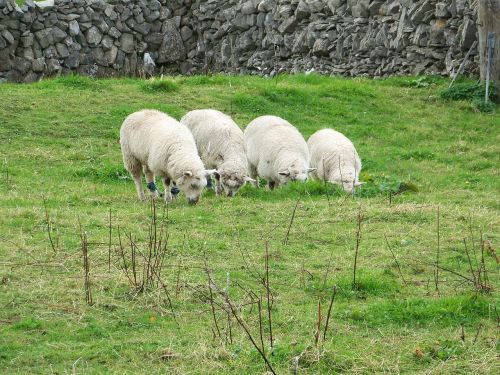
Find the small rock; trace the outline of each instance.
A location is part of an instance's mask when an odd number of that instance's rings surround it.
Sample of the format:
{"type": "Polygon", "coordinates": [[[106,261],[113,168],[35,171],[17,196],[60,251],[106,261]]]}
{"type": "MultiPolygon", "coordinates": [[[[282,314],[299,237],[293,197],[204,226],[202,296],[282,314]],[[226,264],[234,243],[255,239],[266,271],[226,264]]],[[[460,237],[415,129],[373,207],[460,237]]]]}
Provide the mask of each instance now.
{"type": "Polygon", "coordinates": [[[54,42],[53,37],[51,32],[52,30],[51,28],[48,28],[35,32],[35,35],[41,47],[42,48],[46,48],[53,44],[54,42]]]}
{"type": "Polygon", "coordinates": [[[311,15],[311,11],[308,4],[303,0],[301,0],[298,4],[295,13],[295,17],[299,20],[307,18],[311,15]]]}
{"type": "Polygon", "coordinates": [[[73,52],[72,51],[66,59],[65,58],[64,65],[67,67],[71,69],[75,69],[79,66],[80,62],[80,53],[76,51],[73,52]]]}
{"type": "Polygon", "coordinates": [[[193,36],[193,31],[187,26],[183,26],[180,31],[181,36],[183,41],[186,41],[191,38],[192,34],[193,36]]]}
{"type": "Polygon", "coordinates": [[[116,39],[117,39],[121,36],[121,32],[116,28],[115,27],[111,27],[108,32],[109,35],[116,39]]]}
{"type": "Polygon", "coordinates": [[[286,33],[290,33],[294,31],[297,25],[299,20],[294,16],[287,18],[286,20],[281,23],[278,29],[280,33],[284,34],[286,33]]]}
{"type": "Polygon", "coordinates": [[[250,0],[244,2],[241,7],[241,13],[247,15],[257,13],[257,8],[259,1],[260,0],[254,1],[256,0],[250,0]]]}
{"type": "Polygon", "coordinates": [[[12,64],[9,53],[8,49],[0,49],[0,71],[7,71],[11,69],[12,64]]]}
{"type": "Polygon", "coordinates": [[[7,42],[9,44],[13,44],[15,40],[13,35],[7,30],[3,30],[0,34],[7,42]]]}
{"type": "Polygon", "coordinates": [[[132,53],[134,50],[135,45],[134,40],[133,34],[123,33],[120,38],[120,49],[126,53],[132,53]]]}
{"type": "Polygon", "coordinates": [[[89,45],[93,47],[96,46],[101,42],[102,38],[102,34],[96,26],[93,26],[87,30],[86,34],[86,38],[89,45]]]}
{"type": "Polygon", "coordinates": [[[115,61],[117,56],[118,50],[118,48],[117,47],[113,45],[109,50],[105,52],[105,58],[109,64],[114,64],[115,61]]]}
{"type": "Polygon", "coordinates": [[[35,72],[42,72],[44,71],[46,66],[45,62],[45,58],[41,57],[40,58],[34,59],[32,62],[32,70],[35,72]]]}
{"type": "Polygon", "coordinates": [[[110,36],[106,35],[102,38],[101,43],[101,44],[105,50],[108,50],[114,45],[114,41],[110,36]]]}
{"type": "Polygon", "coordinates": [[[435,13],[436,18],[450,18],[451,16],[451,14],[448,7],[448,4],[444,2],[441,2],[436,4],[435,13]]]}
{"type": "Polygon", "coordinates": [[[475,22],[465,15],[464,21],[459,30],[460,35],[460,45],[465,49],[469,49],[472,45],[476,39],[477,29],[475,22]],[[461,34],[460,32],[461,28],[461,34]]]}
{"type": "Polygon", "coordinates": [[[73,20],[69,22],[69,33],[71,36],[75,36],[79,34],[80,32],[80,28],[78,22],[75,20],[73,20]]]}
{"type": "Polygon", "coordinates": [[[182,38],[176,25],[176,21],[172,19],[165,21],[162,31],[164,32],[164,37],[158,53],[157,63],[169,63],[178,62],[184,60],[186,55],[186,51],[183,43],[182,38]]]}
{"type": "Polygon", "coordinates": [[[60,42],[66,38],[67,36],[67,34],[59,28],[56,26],[55,25],[52,29],[52,36],[55,43],[60,42]]]}
{"type": "Polygon", "coordinates": [[[65,58],[69,56],[69,52],[67,47],[66,45],[61,43],[57,43],[55,47],[60,58],[65,58]]]}
{"type": "Polygon", "coordinates": [[[14,69],[21,73],[21,75],[25,75],[30,69],[32,64],[31,63],[31,62],[26,59],[18,57],[15,57],[14,62],[14,69]]]}
{"type": "Polygon", "coordinates": [[[161,33],[150,33],[150,34],[146,36],[144,40],[147,42],[151,51],[156,51],[160,46],[162,42],[163,38],[163,34],[161,33]]]}

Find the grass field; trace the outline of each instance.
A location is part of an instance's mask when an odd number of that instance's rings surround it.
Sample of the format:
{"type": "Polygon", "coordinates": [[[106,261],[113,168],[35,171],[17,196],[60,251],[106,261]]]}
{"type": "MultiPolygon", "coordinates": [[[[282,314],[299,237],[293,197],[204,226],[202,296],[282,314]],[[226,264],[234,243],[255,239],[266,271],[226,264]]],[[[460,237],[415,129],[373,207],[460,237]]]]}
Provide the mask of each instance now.
{"type": "Polygon", "coordinates": [[[499,266],[498,262],[500,115],[479,113],[467,102],[445,102],[438,97],[448,81],[427,77],[423,86],[410,77],[383,80],[347,79],[297,75],[272,80],[252,77],[203,76],[148,82],[133,79],[95,80],[73,76],[27,85],[0,84],[0,373],[100,373],[247,374],[266,373],[265,362],[240,325],[244,325],[276,373],[372,373],[499,374],[499,266]],[[230,113],[241,127],[260,114],[278,114],[297,126],[306,138],[319,128],[334,127],[352,139],[364,164],[360,180],[368,182],[353,196],[346,196],[334,188],[313,182],[288,186],[272,192],[247,186],[234,198],[220,198],[206,191],[197,206],[188,206],[184,199],[167,206],[162,202],[156,202],[156,225],[152,225],[152,203],[137,201],[133,183],[123,168],[117,134],[125,116],[143,108],[157,108],[179,118],[191,109],[210,107],[230,113]],[[154,227],[158,244],[153,260],[163,259],[162,266],[143,274],[154,227]],[[84,283],[83,248],[87,249],[92,304],[87,304],[84,283]],[[323,335],[334,285],[337,289],[325,339],[323,335]],[[318,302],[321,306],[320,334],[317,341],[318,302]],[[356,282],[353,286],[353,266],[357,247],[356,282]],[[136,277],[134,281],[132,252],[135,256],[136,277]],[[268,262],[269,296],[265,284],[268,262]],[[145,288],[137,287],[146,278],[145,288]]]}

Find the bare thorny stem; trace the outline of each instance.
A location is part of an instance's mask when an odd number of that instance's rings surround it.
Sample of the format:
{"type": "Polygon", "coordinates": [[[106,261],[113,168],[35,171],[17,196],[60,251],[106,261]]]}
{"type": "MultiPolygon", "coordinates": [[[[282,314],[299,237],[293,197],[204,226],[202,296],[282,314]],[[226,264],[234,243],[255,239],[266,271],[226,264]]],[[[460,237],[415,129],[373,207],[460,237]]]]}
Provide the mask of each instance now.
{"type": "Polygon", "coordinates": [[[129,276],[128,268],[125,256],[125,251],[122,243],[120,227],[118,225],[118,233],[119,243],[120,255],[122,259],[123,263],[123,265],[122,269],[128,280],[129,280],[130,284],[136,286],[136,284],[133,279],[129,276]]]}
{"type": "Polygon", "coordinates": [[[47,231],[48,236],[53,252],[56,253],[57,251],[53,240],[51,235],[52,229],[51,223],[49,215],[45,198],[43,200],[45,212],[46,221],[47,231]]]}
{"type": "Polygon", "coordinates": [[[207,275],[209,294],[209,300],[211,308],[212,315],[217,333],[218,336],[221,341],[222,339],[215,312],[214,300],[212,288],[212,281],[208,267],[208,263],[205,256],[205,271],[207,275]]]}
{"type": "Polygon", "coordinates": [[[263,351],[256,342],[253,337],[243,320],[236,311],[227,294],[223,294],[219,290],[219,292],[224,299],[231,312],[239,324],[243,329],[254,346],[261,356],[265,362],[272,374],[276,374],[268,359],[263,351]]]}
{"type": "Polygon", "coordinates": [[[171,312],[175,322],[179,325],[179,324],[176,319],[176,316],[171,297],[167,287],[163,281],[162,282],[161,277],[157,269],[153,269],[153,271],[156,275],[158,281],[162,287],[162,288],[164,291],[168,301],[171,312]]]}
{"type": "Polygon", "coordinates": [[[439,293],[439,271],[440,251],[440,210],[438,205],[437,210],[437,247],[436,258],[435,279],[435,288],[438,293],[439,293]]]}
{"type": "MultiPolygon", "coordinates": [[[[264,347],[259,347],[242,318],[238,314],[231,301],[228,294],[220,289],[211,278],[210,272],[208,268],[208,264],[205,256],[205,269],[207,274],[210,292],[211,294],[211,303],[213,303],[212,285],[224,302],[225,307],[229,308],[229,311],[235,318],[239,325],[240,325],[247,335],[252,344],[259,353],[268,367],[272,374],[276,374],[267,357],[264,351],[264,347]]],[[[214,307],[212,307],[213,316],[215,321],[214,307]]],[[[261,338],[261,342],[263,346],[263,343],[261,338]]],[[[260,301],[256,303],[260,304],[260,301]]],[[[216,321],[216,327],[218,327],[216,321]]]]}
{"type": "Polygon", "coordinates": [[[265,245],[265,283],[267,298],[268,321],[269,327],[270,343],[270,347],[273,348],[273,343],[272,324],[272,320],[271,305],[270,300],[271,300],[270,296],[269,271],[269,259],[268,242],[266,242],[265,245]]]}
{"type": "Polygon", "coordinates": [[[283,242],[284,245],[287,245],[291,228],[294,220],[296,211],[299,203],[300,201],[300,196],[297,200],[293,210],[292,213],[287,231],[284,239],[283,242]]]}
{"type": "MultiPolygon", "coordinates": [[[[226,338],[226,342],[228,341],[227,338],[228,332],[229,334],[229,342],[232,346],[233,342],[232,335],[232,324],[231,315],[228,308],[227,310],[227,323],[226,338]]],[[[225,293],[228,300],[229,297],[230,277],[230,276],[229,272],[227,272],[226,277],[226,284],[225,293]]]]}
{"type": "Polygon", "coordinates": [[[474,284],[474,280],[469,277],[466,276],[446,267],[444,267],[440,265],[436,265],[436,263],[430,262],[426,262],[419,259],[413,258],[408,258],[418,263],[425,264],[425,265],[437,267],[441,270],[444,271],[448,272],[457,276],[464,280],[474,284]]]}
{"type": "Polygon", "coordinates": [[[322,289],[320,290],[324,291],[330,271],[331,271],[332,255],[330,255],[325,272],[323,276],[323,280],[322,289]]]}
{"type": "Polygon", "coordinates": [[[179,258],[178,263],[176,281],[176,298],[178,298],[180,291],[180,276],[182,264],[182,258],[179,258]]]}
{"type": "Polygon", "coordinates": [[[476,334],[473,341],[473,344],[475,344],[479,336],[481,328],[482,328],[483,324],[482,322],[481,322],[478,327],[476,334]]]}
{"type": "Polygon", "coordinates": [[[318,310],[317,314],[318,318],[317,319],[317,323],[315,339],[315,345],[317,346],[319,339],[320,335],[321,323],[321,300],[319,300],[318,303],[318,310]]]}
{"type": "Polygon", "coordinates": [[[110,272],[111,268],[111,258],[112,240],[112,212],[110,207],[109,212],[109,235],[108,254],[108,269],[110,272]]]}
{"type": "Polygon", "coordinates": [[[88,255],[88,245],[87,234],[80,229],[81,246],[83,255],[84,280],[84,285],[86,302],[89,306],[93,305],[93,301],[92,297],[90,279],[90,265],[88,255]]]}
{"type": "Polygon", "coordinates": [[[337,286],[334,286],[331,298],[326,320],[324,330],[323,337],[323,341],[324,339],[325,341],[327,332],[333,304],[337,291],[337,286]]]}
{"type": "Polygon", "coordinates": [[[353,267],[353,278],[352,289],[356,289],[357,286],[356,283],[357,261],[358,259],[359,247],[361,240],[362,233],[361,231],[361,227],[363,219],[363,214],[361,210],[361,206],[359,206],[357,217],[357,225],[356,240],[355,255],[353,267]]]}
{"type": "Polygon", "coordinates": [[[482,267],[484,277],[485,287],[487,287],[489,282],[488,276],[487,273],[486,266],[484,258],[484,244],[483,233],[481,229],[480,234],[480,238],[481,244],[480,242],[481,256],[481,263],[480,270],[482,267]]]}
{"type": "Polygon", "coordinates": [[[265,349],[263,337],[263,333],[262,314],[262,305],[261,298],[258,298],[257,302],[258,306],[259,324],[259,330],[260,340],[263,354],[264,352],[265,354],[265,349]]]}
{"type": "Polygon", "coordinates": [[[476,276],[474,272],[470,256],[468,250],[467,243],[465,238],[463,238],[463,241],[466,255],[468,260],[470,272],[472,277],[473,283],[476,290],[477,291],[479,287],[478,284],[478,280],[477,282],[476,276]]]}
{"type": "Polygon", "coordinates": [[[402,271],[400,265],[389,243],[386,235],[384,233],[384,237],[388,248],[396,264],[401,278],[404,284],[407,285],[407,283],[402,273],[402,271]]]}

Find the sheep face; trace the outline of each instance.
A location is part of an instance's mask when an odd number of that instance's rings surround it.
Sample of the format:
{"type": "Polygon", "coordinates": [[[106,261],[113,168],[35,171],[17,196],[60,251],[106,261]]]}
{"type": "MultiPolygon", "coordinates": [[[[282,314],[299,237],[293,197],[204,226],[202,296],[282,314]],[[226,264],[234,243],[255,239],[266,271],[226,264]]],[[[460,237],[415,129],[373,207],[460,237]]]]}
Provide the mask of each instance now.
{"type": "Polygon", "coordinates": [[[303,182],[307,181],[308,173],[316,169],[312,168],[303,168],[293,163],[290,167],[285,170],[278,172],[279,177],[280,181],[279,180],[280,184],[285,184],[291,181],[298,181],[303,182]]]}
{"type": "Polygon", "coordinates": [[[184,193],[189,204],[196,204],[198,201],[202,191],[205,187],[207,183],[206,179],[207,171],[201,170],[203,171],[184,171],[183,176],[177,180],[177,185],[184,193]]]}
{"type": "Polygon", "coordinates": [[[353,193],[356,187],[358,187],[363,184],[357,180],[356,174],[354,170],[342,170],[342,173],[339,172],[334,174],[329,180],[330,183],[335,184],[341,186],[345,193],[353,193]]]}
{"type": "Polygon", "coordinates": [[[222,190],[220,193],[224,193],[226,195],[230,197],[234,196],[241,187],[248,181],[255,181],[247,176],[237,172],[233,172],[221,170],[214,172],[215,177],[219,180],[222,190]]]}

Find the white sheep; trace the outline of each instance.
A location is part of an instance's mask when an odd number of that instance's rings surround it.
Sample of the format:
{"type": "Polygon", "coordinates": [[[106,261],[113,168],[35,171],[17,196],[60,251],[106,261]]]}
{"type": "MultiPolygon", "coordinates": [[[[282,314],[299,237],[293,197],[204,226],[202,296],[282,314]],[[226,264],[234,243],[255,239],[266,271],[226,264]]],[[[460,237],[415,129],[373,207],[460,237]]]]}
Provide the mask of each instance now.
{"type": "MultiPolygon", "coordinates": [[[[285,120],[279,117],[273,116],[261,116],[249,123],[244,132],[245,148],[246,148],[250,177],[257,180],[258,176],[268,180],[270,190],[281,184],[285,184],[290,181],[305,181],[309,172],[315,170],[309,167],[309,153],[307,145],[303,137],[295,127],[285,120]]],[[[257,181],[253,185],[258,186],[257,181]]]]}
{"type": "Polygon", "coordinates": [[[216,193],[220,194],[224,193],[228,196],[232,196],[248,181],[254,181],[247,176],[247,162],[243,138],[243,133],[236,123],[227,115],[219,111],[211,109],[203,109],[201,110],[194,110],[188,113],[181,119],[181,123],[187,126],[191,131],[194,137],[200,157],[207,168],[215,168],[216,188],[216,193]]]}
{"type": "Polygon", "coordinates": [[[323,129],[314,133],[307,142],[311,157],[311,166],[317,168],[312,177],[318,180],[321,180],[342,186],[343,190],[347,192],[353,192],[354,188],[359,186],[363,183],[359,181],[359,176],[361,169],[361,161],[355,148],[352,142],[342,134],[332,129],[323,129]]]}
{"type": "Polygon", "coordinates": [[[176,120],[157,110],[142,110],[129,115],[124,121],[120,130],[120,141],[125,168],[129,171],[134,180],[138,196],[141,201],[145,198],[141,183],[141,171],[143,171],[151,194],[156,197],[158,193],[154,181],[156,176],[161,177],[165,188],[165,201],[169,203],[172,199],[170,187],[171,182],[177,185],[184,194],[190,204],[196,204],[203,189],[206,185],[206,176],[214,171],[205,170],[203,163],[198,155],[196,144],[190,131],[176,120]]]}

